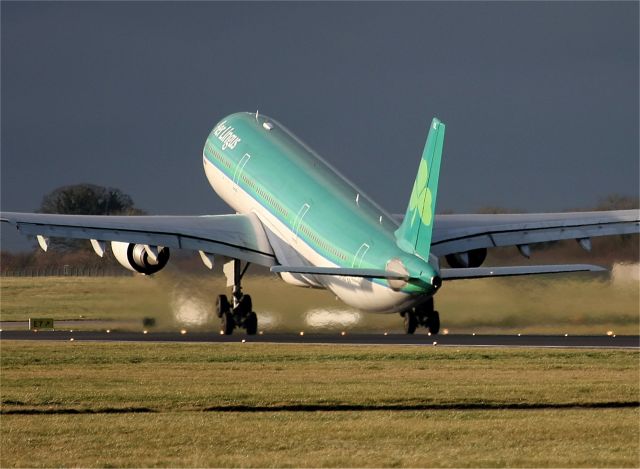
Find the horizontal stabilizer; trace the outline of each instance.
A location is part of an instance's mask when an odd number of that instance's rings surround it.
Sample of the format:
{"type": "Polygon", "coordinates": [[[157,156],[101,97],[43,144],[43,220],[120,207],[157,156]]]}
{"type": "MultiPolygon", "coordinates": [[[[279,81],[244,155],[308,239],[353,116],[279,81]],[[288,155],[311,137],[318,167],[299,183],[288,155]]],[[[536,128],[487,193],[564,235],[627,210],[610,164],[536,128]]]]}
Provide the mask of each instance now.
{"type": "Polygon", "coordinates": [[[600,266],[585,264],[569,264],[567,265],[549,265],[527,266],[491,267],[467,268],[441,269],[440,273],[442,280],[455,280],[481,278],[531,275],[548,274],[578,272],[600,272],[608,270],[600,266]]]}
{"type": "Polygon", "coordinates": [[[293,273],[315,275],[344,276],[366,278],[377,278],[405,280],[409,281],[409,276],[395,272],[387,271],[380,269],[343,268],[339,267],[325,267],[303,266],[274,266],[269,269],[274,273],[293,273]]]}

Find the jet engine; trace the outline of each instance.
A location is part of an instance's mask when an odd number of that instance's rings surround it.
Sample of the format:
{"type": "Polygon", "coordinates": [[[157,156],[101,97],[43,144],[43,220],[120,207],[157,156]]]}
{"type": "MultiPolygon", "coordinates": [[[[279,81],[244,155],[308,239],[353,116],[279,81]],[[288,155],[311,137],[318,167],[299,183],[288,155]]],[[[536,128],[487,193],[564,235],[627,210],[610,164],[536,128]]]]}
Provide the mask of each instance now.
{"type": "Polygon", "coordinates": [[[124,267],[130,270],[146,275],[150,275],[156,273],[166,266],[170,255],[169,248],[139,244],[111,241],[112,252],[119,263],[124,267]]]}
{"type": "Polygon", "coordinates": [[[485,260],[487,255],[487,248],[480,248],[459,253],[447,254],[445,257],[450,267],[455,268],[466,268],[471,267],[473,268],[481,266],[485,260]]]}

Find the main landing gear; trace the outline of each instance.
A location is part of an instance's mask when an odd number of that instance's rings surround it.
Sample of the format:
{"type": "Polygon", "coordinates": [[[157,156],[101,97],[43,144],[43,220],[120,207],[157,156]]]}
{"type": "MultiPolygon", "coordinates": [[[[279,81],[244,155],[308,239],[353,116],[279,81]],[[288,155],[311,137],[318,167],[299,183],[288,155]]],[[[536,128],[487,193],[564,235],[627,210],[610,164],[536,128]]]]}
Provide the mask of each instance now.
{"type": "Polygon", "coordinates": [[[433,298],[429,298],[429,300],[422,304],[407,311],[404,311],[399,314],[404,318],[404,329],[407,334],[413,334],[418,326],[426,327],[431,334],[434,335],[438,334],[440,327],[440,320],[438,311],[434,311],[434,303],[433,298]]]}
{"type": "Polygon", "coordinates": [[[241,327],[245,329],[248,335],[254,335],[257,333],[258,323],[257,316],[252,307],[252,301],[250,296],[242,293],[241,281],[250,264],[247,262],[243,269],[240,260],[235,259],[225,264],[223,269],[227,280],[227,286],[233,287],[231,301],[231,303],[226,295],[219,295],[216,302],[216,312],[221,321],[221,330],[226,335],[231,335],[235,327],[241,327]]]}

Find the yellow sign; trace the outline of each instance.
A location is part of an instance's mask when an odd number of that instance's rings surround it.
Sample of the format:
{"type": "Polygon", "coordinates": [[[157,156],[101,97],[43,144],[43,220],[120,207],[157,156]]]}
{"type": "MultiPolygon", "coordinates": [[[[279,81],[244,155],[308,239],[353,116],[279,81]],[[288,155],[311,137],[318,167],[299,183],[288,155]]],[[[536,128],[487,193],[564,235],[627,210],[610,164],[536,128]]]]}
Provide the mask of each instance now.
{"type": "Polygon", "coordinates": [[[54,320],[50,318],[29,318],[29,329],[31,330],[54,329],[54,320]]]}

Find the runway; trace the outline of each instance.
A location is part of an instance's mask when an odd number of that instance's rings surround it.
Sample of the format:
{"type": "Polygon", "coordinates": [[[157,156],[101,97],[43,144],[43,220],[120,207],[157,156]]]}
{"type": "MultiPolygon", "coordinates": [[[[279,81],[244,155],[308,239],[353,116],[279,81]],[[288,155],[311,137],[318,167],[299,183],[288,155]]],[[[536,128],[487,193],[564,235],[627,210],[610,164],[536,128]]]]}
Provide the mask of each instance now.
{"type": "Polygon", "coordinates": [[[401,345],[463,347],[525,347],[548,348],[586,348],[609,349],[640,349],[640,336],[606,336],[524,335],[444,335],[430,336],[426,334],[407,335],[399,333],[347,333],[343,335],[339,333],[307,333],[303,335],[290,333],[268,333],[252,336],[240,333],[228,336],[207,332],[166,332],[84,331],[45,331],[12,330],[0,332],[0,340],[31,340],[137,342],[182,342],[205,343],[243,343],[304,344],[380,345],[401,345]]]}

